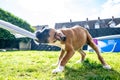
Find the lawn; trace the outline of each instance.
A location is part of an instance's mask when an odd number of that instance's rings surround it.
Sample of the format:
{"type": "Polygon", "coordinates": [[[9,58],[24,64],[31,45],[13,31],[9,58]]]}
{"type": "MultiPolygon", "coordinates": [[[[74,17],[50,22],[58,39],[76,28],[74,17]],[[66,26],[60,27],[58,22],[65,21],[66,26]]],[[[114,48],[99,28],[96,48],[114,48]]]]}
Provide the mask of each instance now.
{"type": "Polygon", "coordinates": [[[51,71],[57,67],[52,65],[57,62],[59,54],[59,50],[58,52],[51,51],[47,52],[49,51],[8,51],[6,52],[0,52],[0,80],[120,80],[120,53],[103,53],[102,55],[105,59],[112,67],[112,69],[110,70],[106,70],[102,68],[102,66],[98,60],[96,54],[94,53],[88,53],[87,51],[87,56],[85,61],[82,63],[74,63],[80,58],[80,54],[76,52],[76,53],[70,60],[67,64],[65,68],[65,71],[61,73],[56,74],[52,74],[51,71]]]}

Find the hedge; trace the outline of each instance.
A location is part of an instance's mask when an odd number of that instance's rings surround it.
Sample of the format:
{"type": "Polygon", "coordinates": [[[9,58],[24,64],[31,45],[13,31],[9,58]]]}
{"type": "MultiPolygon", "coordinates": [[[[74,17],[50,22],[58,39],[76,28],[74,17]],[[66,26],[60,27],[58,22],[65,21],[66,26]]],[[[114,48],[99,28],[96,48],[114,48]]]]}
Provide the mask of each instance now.
{"type": "MultiPolygon", "coordinates": [[[[0,8],[0,20],[3,20],[11,23],[22,28],[27,30],[31,32],[35,32],[34,31],[29,23],[28,23],[20,18],[19,18],[16,16],[15,16],[12,14],[0,8]]],[[[30,40],[29,38],[22,38],[16,39],[15,36],[8,31],[4,29],[0,28],[0,39],[3,40],[8,40],[6,41],[11,40],[13,40],[22,41],[26,42],[30,40]]],[[[0,45],[3,46],[7,44],[2,44],[4,45],[0,45]]],[[[0,44],[2,42],[1,40],[0,44]]],[[[12,42],[11,45],[13,45],[12,42]]],[[[15,41],[15,42],[16,42],[17,41],[15,41]]]]}

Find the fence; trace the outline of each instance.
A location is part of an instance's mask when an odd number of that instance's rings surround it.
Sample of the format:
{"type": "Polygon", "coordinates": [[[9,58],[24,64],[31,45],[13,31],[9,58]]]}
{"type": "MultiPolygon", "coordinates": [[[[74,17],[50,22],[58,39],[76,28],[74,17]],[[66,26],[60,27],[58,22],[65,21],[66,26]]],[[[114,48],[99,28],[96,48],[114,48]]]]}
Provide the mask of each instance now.
{"type": "Polygon", "coordinates": [[[62,49],[56,46],[49,45],[45,44],[37,44],[33,41],[35,40],[31,40],[31,50],[35,50],[46,51],[60,51],[62,49]]]}

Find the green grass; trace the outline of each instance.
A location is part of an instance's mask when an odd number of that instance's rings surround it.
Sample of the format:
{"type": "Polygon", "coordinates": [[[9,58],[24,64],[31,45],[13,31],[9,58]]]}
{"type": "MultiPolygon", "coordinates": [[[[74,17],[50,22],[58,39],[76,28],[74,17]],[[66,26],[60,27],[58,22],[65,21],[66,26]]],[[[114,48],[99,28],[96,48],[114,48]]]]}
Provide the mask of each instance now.
{"type": "Polygon", "coordinates": [[[76,52],[76,53],[70,60],[67,64],[65,68],[65,71],[61,73],[56,74],[52,74],[51,71],[57,66],[52,66],[52,64],[56,63],[58,59],[59,53],[60,52],[56,52],[50,51],[51,52],[43,51],[8,51],[6,52],[0,52],[0,80],[120,80],[120,53],[103,53],[102,55],[105,59],[112,67],[112,69],[110,70],[106,70],[102,68],[102,66],[98,60],[96,54],[92,53],[87,53],[87,55],[86,60],[82,63],[77,64],[75,63],[79,58],[80,60],[80,54],[76,52]]]}

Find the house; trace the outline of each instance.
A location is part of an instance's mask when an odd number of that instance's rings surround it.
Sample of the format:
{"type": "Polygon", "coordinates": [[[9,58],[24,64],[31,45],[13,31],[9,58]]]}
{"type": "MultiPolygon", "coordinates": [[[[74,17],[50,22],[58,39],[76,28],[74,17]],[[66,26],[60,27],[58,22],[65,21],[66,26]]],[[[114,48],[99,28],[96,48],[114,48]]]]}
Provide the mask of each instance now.
{"type": "Polygon", "coordinates": [[[88,18],[86,18],[86,21],[78,21],[72,22],[72,19],[70,22],[58,23],[55,24],[55,29],[65,28],[69,28],[75,26],[75,25],[79,25],[86,28],[90,29],[103,28],[108,28],[113,27],[117,25],[120,23],[120,18],[114,18],[114,16],[111,17],[113,18],[104,19],[100,19],[100,17],[98,17],[98,20],[88,20],[88,18]],[[86,25],[88,26],[90,27],[86,27],[86,25]],[[115,25],[113,26],[111,26],[111,25],[115,25]],[[114,21],[114,24],[113,23],[114,21]]]}

